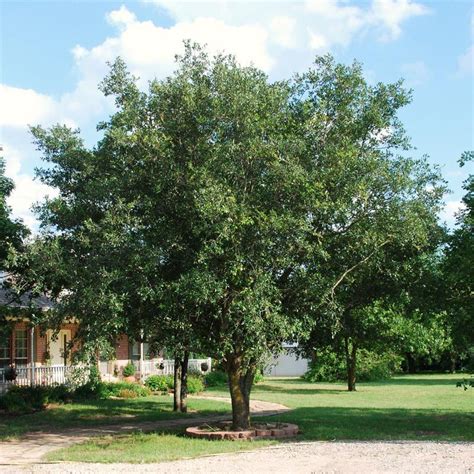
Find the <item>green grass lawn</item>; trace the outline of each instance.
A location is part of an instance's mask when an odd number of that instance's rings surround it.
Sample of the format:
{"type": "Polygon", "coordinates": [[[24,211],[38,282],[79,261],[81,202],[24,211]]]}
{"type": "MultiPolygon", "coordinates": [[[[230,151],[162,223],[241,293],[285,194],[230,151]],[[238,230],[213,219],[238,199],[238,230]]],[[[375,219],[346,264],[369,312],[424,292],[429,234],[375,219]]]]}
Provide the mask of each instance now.
{"type": "Polygon", "coordinates": [[[198,399],[190,399],[189,404],[189,414],[177,414],[172,411],[172,398],[168,396],[151,396],[146,398],[94,400],[52,406],[46,410],[21,416],[9,416],[3,415],[0,419],[0,440],[15,438],[29,431],[48,430],[54,430],[77,427],[90,427],[96,425],[116,424],[126,422],[149,421],[173,419],[179,417],[189,417],[228,412],[230,408],[229,403],[198,399]]]}
{"type": "Polygon", "coordinates": [[[277,418],[282,421],[290,421],[298,424],[302,432],[301,439],[312,440],[339,440],[346,439],[369,440],[431,440],[454,441],[474,441],[474,390],[464,391],[454,385],[461,378],[457,375],[421,375],[419,376],[400,376],[384,382],[359,384],[357,392],[347,392],[345,385],[339,384],[313,384],[288,379],[272,382],[272,386],[265,384],[256,387],[253,396],[258,399],[273,401],[286,405],[294,410],[277,418]]]}
{"type": "MultiPolygon", "coordinates": [[[[359,384],[357,392],[347,392],[343,384],[307,383],[297,379],[269,379],[253,388],[252,398],[281,403],[293,409],[292,411],[270,419],[298,423],[302,432],[297,440],[413,440],[474,441],[474,390],[464,391],[454,386],[461,377],[457,375],[439,375],[400,376],[384,382],[359,384]]],[[[248,442],[208,441],[185,438],[180,431],[163,433],[136,434],[95,439],[85,443],[51,453],[47,459],[54,460],[101,462],[157,462],[217,453],[247,450],[275,443],[268,441],[248,442]]],[[[209,396],[228,396],[225,388],[206,391],[209,396]]],[[[193,404],[201,400],[193,400],[193,404]]]]}

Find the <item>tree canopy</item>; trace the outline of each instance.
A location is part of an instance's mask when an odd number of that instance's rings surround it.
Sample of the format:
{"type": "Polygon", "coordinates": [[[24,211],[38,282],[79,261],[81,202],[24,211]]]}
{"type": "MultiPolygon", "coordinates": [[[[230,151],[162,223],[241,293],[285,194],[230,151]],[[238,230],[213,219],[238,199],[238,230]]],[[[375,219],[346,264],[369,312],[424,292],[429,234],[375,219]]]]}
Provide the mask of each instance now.
{"type": "Polygon", "coordinates": [[[402,156],[410,147],[397,113],[411,99],[401,83],[369,85],[358,62],[345,67],[328,56],[317,58],[312,69],[287,81],[272,82],[256,67],[241,67],[232,56],[210,57],[200,46],[187,44],[184,55],[178,58],[177,69],[168,79],[151,81],[146,92],[141,90],[121,59],[116,60],[100,87],[104,94],[113,97],[118,111],[97,126],[104,136],[94,148],[86,148],[77,131],[60,125],[47,129],[35,127],[31,130],[48,166],[38,172],[41,181],[59,190],[58,196],[43,203],[39,212],[43,230],[37,244],[49,255],[41,265],[56,268],[43,283],[59,296],[56,317],[73,314],[80,320],[80,336],[86,341],[111,340],[123,332],[159,344],[174,343],[188,349],[196,347],[223,361],[229,377],[234,427],[245,428],[249,423],[249,395],[254,373],[270,352],[279,350],[283,341],[305,337],[316,323],[315,313],[325,306],[327,314],[338,314],[338,296],[365,272],[381,270],[395,248],[402,261],[429,245],[443,188],[438,173],[423,161],[402,156]]]}

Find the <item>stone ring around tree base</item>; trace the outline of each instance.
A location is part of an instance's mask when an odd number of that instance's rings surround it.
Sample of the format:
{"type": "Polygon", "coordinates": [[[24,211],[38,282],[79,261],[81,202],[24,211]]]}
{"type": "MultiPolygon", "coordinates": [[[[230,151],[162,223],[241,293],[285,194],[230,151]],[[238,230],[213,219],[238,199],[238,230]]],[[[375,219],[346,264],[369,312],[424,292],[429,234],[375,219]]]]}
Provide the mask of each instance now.
{"type": "Polygon", "coordinates": [[[186,429],[186,434],[191,437],[214,440],[244,440],[261,439],[282,438],[295,437],[298,433],[299,429],[296,424],[286,423],[255,423],[249,430],[235,431],[231,430],[231,422],[223,422],[218,424],[212,425],[205,424],[194,427],[190,427],[186,429]]]}

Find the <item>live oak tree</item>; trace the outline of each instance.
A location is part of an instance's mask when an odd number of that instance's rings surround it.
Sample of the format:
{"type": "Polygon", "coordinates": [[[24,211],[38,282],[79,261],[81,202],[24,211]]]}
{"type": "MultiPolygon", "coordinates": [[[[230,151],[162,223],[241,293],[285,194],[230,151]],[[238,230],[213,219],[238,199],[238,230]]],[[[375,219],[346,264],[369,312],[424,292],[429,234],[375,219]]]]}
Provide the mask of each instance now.
{"type": "Polygon", "coordinates": [[[119,59],[101,86],[104,93],[115,98],[118,111],[99,127],[104,136],[94,149],[86,149],[77,132],[59,125],[47,130],[37,126],[31,130],[48,166],[38,173],[43,181],[59,190],[59,196],[44,203],[39,212],[43,230],[42,240],[54,250],[58,272],[65,280],[56,287],[59,298],[55,317],[73,314],[80,322],[80,336],[84,341],[111,340],[122,332],[134,336],[143,332],[157,338],[164,332],[192,324],[192,342],[215,357],[223,359],[229,373],[235,427],[247,427],[249,422],[249,394],[254,373],[262,358],[287,338],[287,321],[283,315],[277,282],[280,269],[292,263],[291,246],[297,237],[292,207],[299,197],[292,184],[298,170],[287,166],[293,145],[286,132],[291,125],[287,119],[289,88],[284,84],[270,84],[263,73],[254,68],[240,68],[232,58],[218,57],[211,61],[202,51],[188,47],[176,73],[165,81],[152,81],[147,94],[140,91],[119,59]]]}
{"type": "Polygon", "coordinates": [[[62,126],[32,129],[35,140],[49,166],[38,173],[43,182],[59,189],[59,197],[46,201],[39,211],[43,232],[41,239],[50,249],[61,283],[54,286],[59,296],[56,316],[74,314],[80,322],[80,335],[85,341],[110,340],[124,332],[135,338],[143,337],[155,344],[176,344],[183,356],[196,348],[220,360],[228,373],[234,428],[248,428],[250,391],[257,367],[286,340],[302,337],[314,327],[314,311],[322,305],[333,304],[340,285],[394,241],[410,246],[423,245],[440,193],[437,176],[424,163],[399,157],[393,152],[408,145],[396,112],[410,100],[400,84],[368,86],[359,65],[341,66],[328,57],[318,58],[313,69],[289,81],[270,82],[265,73],[253,67],[242,67],[230,56],[209,57],[200,47],[188,44],[174,74],[164,80],[151,82],[144,93],[119,58],[101,85],[102,92],[114,98],[117,111],[98,127],[104,136],[93,149],[85,147],[77,132],[62,126]]]}
{"type": "MultiPolygon", "coordinates": [[[[314,186],[320,189],[318,199],[308,213],[316,238],[312,243],[312,253],[304,268],[305,295],[310,303],[305,309],[309,320],[307,336],[302,338],[303,346],[310,352],[315,339],[319,340],[327,334],[332,345],[339,337],[347,361],[349,390],[355,389],[355,367],[358,341],[382,342],[381,321],[366,310],[379,299],[393,292],[392,285],[408,260],[431,247],[433,234],[439,233],[436,220],[445,187],[436,169],[431,169],[424,160],[416,160],[405,157],[410,148],[409,141],[397,115],[400,108],[409,103],[411,95],[402,87],[402,83],[368,85],[359,65],[346,66],[335,64],[331,58],[320,58],[313,69],[297,78],[295,107],[306,152],[313,161],[314,186]]],[[[297,293],[292,306],[301,312],[303,307],[301,293],[297,293]]]]}

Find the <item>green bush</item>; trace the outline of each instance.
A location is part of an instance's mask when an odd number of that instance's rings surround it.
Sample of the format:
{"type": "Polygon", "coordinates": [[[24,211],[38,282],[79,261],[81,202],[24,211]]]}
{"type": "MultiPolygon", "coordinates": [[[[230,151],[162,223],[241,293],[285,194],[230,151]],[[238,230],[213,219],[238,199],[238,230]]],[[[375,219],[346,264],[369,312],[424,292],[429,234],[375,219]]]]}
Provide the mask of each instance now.
{"type": "Polygon", "coordinates": [[[125,377],[129,377],[135,375],[136,371],[136,370],[135,366],[131,363],[128,363],[127,365],[123,367],[122,372],[123,376],[125,377]]]}
{"type": "MultiPolygon", "coordinates": [[[[145,382],[145,386],[154,392],[166,392],[174,388],[174,377],[170,375],[152,375],[147,378],[145,382]]],[[[202,378],[202,376],[198,377],[194,375],[189,375],[187,381],[188,393],[192,394],[197,393],[204,391],[204,384],[202,378]]]]}
{"type": "Polygon", "coordinates": [[[187,380],[187,385],[188,393],[190,394],[194,394],[198,393],[203,392],[205,388],[204,385],[202,378],[193,376],[189,376],[187,380]]]}
{"type": "Polygon", "coordinates": [[[227,374],[224,372],[220,370],[214,370],[204,376],[204,381],[206,386],[210,387],[214,387],[227,385],[228,380],[227,379],[227,374]]]}
{"type": "Polygon", "coordinates": [[[255,374],[253,383],[256,384],[260,383],[264,381],[264,377],[262,372],[263,371],[259,370],[255,374]]]}
{"type": "Polygon", "coordinates": [[[154,392],[165,392],[173,388],[174,384],[173,376],[169,375],[150,375],[146,380],[144,385],[154,392]]]}
{"type": "MultiPolygon", "coordinates": [[[[402,360],[400,356],[389,352],[381,354],[365,350],[359,350],[357,360],[356,379],[359,381],[371,381],[382,380],[390,378],[394,373],[399,372],[402,360]]],[[[345,358],[330,350],[319,351],[316,361],[312,363],[303,378],[310,382],[318,382],[323,381],[328,382],[347,381],[347,371],[345,358]]]]}
{"type": "Polygon", "coordinates": [[[50,403],[62,403],[72,399],[72,394],[65,385],[50,386],[52,387],[40,386],[11,386],[7,393],[0,397],[0,408],[10,413],[18,414],[27,413],[44,409],[50,403]]]}
{"type": "Polygon", "coordinates": [[[187,374],[189,378],[191,376],[197,378],[204,379],[204,375],[200,370],[193,368],[192,369],[188,369],[188,373],[187,374]]]}
{"type": "MultiPolygon", "coordinates": [[[[140,385],[141,384],[130,382],[121,382],[115,383],[111,382],[109,383],[104,383],[104,387],[102,393],[108,395],[104,398],[107,398],[113,396],[117,397],[121,397],[120,393],[125,390],[136,393],[136,397],[145,397],[151,395],[151,391],[148,387],[140,385]]],[[[131,398],[130,396],[126,398],[131,398]]]]}
{"type": "Polygon", "coordinates": [[[118,392],[117,396],[120,398],[129,399],[133,398],[137,398],[138,396],[137,392],[134,390],[126,389],[122,389],[118,392]]]}
{"type": "Polygon", "coordinates": [[[112,397],[121,397],[120,392],[123,390],[129,390],[135,392],[138,397],[145,397],[151,395],[151,390],[147,387],[140,385],[137,383],[124,381],[115,383],[111,382],[107,383],[102,382],[96,383],[88,383],[78,387],[74,393],[74,398],[80,400],[93,398],[96,399],[106,399],[112,397]]]}

